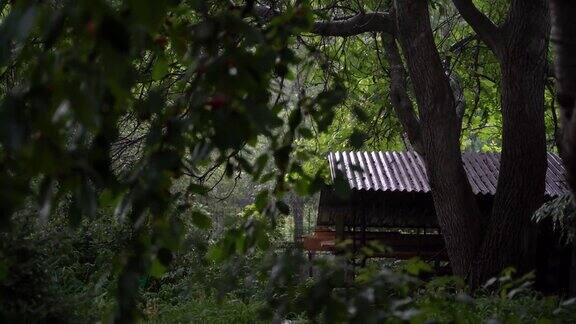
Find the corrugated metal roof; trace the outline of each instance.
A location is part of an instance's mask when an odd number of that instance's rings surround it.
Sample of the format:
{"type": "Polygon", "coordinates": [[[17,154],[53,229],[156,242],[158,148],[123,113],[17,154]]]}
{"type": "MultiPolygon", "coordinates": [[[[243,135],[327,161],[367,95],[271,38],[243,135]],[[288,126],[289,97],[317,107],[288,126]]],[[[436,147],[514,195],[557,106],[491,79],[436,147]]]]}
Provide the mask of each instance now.
{"type": "MultiPolygon", "coordinates": [[[[341,152],[329,153],[328,158],[333,181],[338,171],[346,177],[351,188],[361,190],[412,192],[430,192],[430,187],[427,176],[426,169],[423,159],[415,152],[411,151],[401,152],[341,152]]],[[[462,161],[474,194],[495,195],[499,170],[500,153],[482,153],[464,152],[462,156],[462,161]]],[[[569,192],[564,173],[564,167],[560,158],[552,153],[548,153],[548,166],[546,178],[546,195],[552,197],[562,195],[569,192]]]]}

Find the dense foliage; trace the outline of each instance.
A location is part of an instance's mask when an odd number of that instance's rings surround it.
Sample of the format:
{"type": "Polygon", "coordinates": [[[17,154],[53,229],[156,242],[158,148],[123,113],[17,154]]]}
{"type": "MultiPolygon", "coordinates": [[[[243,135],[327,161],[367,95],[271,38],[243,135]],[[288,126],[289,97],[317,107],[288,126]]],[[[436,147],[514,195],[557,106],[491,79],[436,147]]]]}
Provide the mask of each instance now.
{"type": "MultiPolygon", "coordinates": [[[[373,262],[352,279],[346,258],[319,258],[314,264],[315,277],[307,278],[312,265],[292,241],[293,222],[288,199],[292,195],[303,197],[304,229],[313,229],[317,192],[328,179],[323,157],[330,150],[357,149],[402,149],[409,146],[389,101],[389,66],[382,54],[377,35],[328,40],[309,33],[314,18],[327,18],[321,10],[329,1],[286,1],[272,17],[263,17],[254,10],[255,1],[135,0],[25,1],[0,1],[0,297],[0,319],[7,322],[66,321],[70,322],[121,321],[251,323],[256,321],[391,322],[438,320],[469,323],[492,319],[521,322],[574,321],[574,300],[543,296],[529,289],[530,277],[515,278],[510,269],[473,296],[458,277],[434,277],[430,267],[417,259],[405,263],[373,262]]],[[[501,120],[497,112],[499,72],[489,51],[473,38],[447,1],[434,1],[432,9],[441,52],[467,107],[463,122],[462,147],[499,151],[501,120]]],[[[386,5],[377,0],[342,8],[341,14],[364,10],[377,11],[386,5]]],[[[548,137],[553,148],[557,122],[554,108],[548,112],[548,137]]],[[[502,8],[494,7],[494,17],[502,16],[502,8]]],[[[547,98],[553,108],[552,93],[547,98]]]]}
{"type": "MultiPolygon", "coordinates": [[[[281,97],[290,66],[300,61],[290,47],[294,33],[305,30],[310,22],[310,14],[306,6],[299,6],[263,25],[248,6],[230,10],[230,4],[223,2],[181,1],[108,1],[50,2],[18,1],[10,4],[2,2],[2,29],[0,65],[2,73],[1,198],[3,223],[15,237],[25,237],[26,231],[17,235],[18,219],[37,214],[40,227],[50,225],[55,215],[63,220],[58,225],[61,230],[67,221],[81,237],[88,233],[81,230],[104,217],[120,223],[128,232],[116,234],[107,269],[118,283],[114,290],[118,301],[118,320],[137,316],[137,295],[145,274],[160,279],[184,241],[185,235],[183,219],[190,219],[197,228],[208,229],[213,224],[196,196],[209,192],[208,181],[217,170],[229,178],[246,174],[255,182],[275,182],[257,196],[255,209],[245,217],[244,231],[232,231],[227,234],[229,241],[213,252],[222,256],[247,250],[255,244],[266,244],[265,230],[278,212],[288,213],[288,208],[281,198],[291,181],[298,177],[300,193],[306,193],[319,185],[319,179],[305,175],[297,163],[291,163],[290,154],[295,138],[301,134],[310,135],[310,129],[301,126],[304,113],[324,128],[331,122],[333,105],[341,100],[344,90],[327,88],[315,97],[304,97],[293,107],[281,97]],[[262,149],[258,144],[260,136],[267,139],[262,149]],[[265,218],[251,217],[256,212],[264,213],[265,218]]],[[[3,264],[7,277],[19,274],[16,268],[19,264],[17,249],[11,259],[8,251],[4,251],[3,264]]],[[[7,313],[24,311],[16,307],[7,313]]]]}

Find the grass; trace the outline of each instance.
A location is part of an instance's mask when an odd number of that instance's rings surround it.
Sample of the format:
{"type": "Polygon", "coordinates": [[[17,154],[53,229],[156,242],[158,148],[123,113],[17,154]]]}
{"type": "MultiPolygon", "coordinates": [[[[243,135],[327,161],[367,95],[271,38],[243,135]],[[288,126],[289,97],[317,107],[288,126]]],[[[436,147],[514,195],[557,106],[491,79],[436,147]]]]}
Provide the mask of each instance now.
{"type": "Polygon", "coordinates": [[[497,319],[501,323],[576,323],[576,313],[572,311],[557,312],[558,305],[558,301],[556,297],[540,298],[536,298],[532,296],[528,296],[511,299],[504,299],[492,296],[490,297],[479,297],[469,304],[459,303],[450,298],[443,300],[433,299],[423,299],[419,301],[419,308],[426,313],[428,318],[441,323],[453,322],[462,323],[482,323],[490,320],[497,319]]]}
{"type": "Polygon", "coordinates": [[[227,300],[219,302],[212,298],[198,300],[194,300],[173,306],[162,305],[157,313],[149,317],[149,323],[198,323],[208,324],[259,323],[258,317],[258,313],[261,303],[255,302],[245,303],[239,300],[227,300]]]}

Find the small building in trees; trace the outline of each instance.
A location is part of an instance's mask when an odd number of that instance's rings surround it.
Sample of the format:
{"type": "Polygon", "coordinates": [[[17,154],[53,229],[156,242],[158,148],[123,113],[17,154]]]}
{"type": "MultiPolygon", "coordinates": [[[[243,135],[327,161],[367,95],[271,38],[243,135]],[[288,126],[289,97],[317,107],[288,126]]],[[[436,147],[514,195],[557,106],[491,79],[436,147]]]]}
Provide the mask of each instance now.
{"type": "MultiPolygon", "coordinates": [[[[375,241],[391,249],[379,251],[372,256],[405,259],[417,256],[425,260],[447,261],[447,256],[442,235],[437,222],[431,191],[424,160],[414,151],[406,152],[337,152],[327,155],[333,183],[321,191],[315,232],[303,239],[304,248],[312,253],[317,251],[338,252],[337,241],[347,242],[347,248],[357,253],[368,244],[375,241]]],[[[479,153],[467,152],[462,154],[462,162],[482,213],[489,217],[496,192],[499,170],[500,155],[496,153],[479,153]]],[[[568,194],[569,190],[564,175],[564,169],[561,159],[553,153],[548,153],[548,165],[546,177],[545,199],[550,200],[568,194]]]]}

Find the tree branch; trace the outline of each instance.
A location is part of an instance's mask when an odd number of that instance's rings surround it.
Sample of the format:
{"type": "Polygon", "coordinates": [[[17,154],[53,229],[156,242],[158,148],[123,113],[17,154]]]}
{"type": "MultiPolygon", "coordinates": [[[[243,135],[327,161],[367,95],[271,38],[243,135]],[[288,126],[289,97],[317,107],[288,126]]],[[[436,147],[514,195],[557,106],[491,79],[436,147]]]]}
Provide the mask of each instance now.
{"type": "Polygon", "coordinates": [[[373,32],[394,33],[394,24],[389,14],[382,12],[373,12],[371,13],[361,13],[347,19],[327,22],[315,22],[312,29],[312,33],[323,36],[338,36],[343,37],[352,36],[368,32],[373,32]]]}
{"type": "Polygon", "coordinates": [[[390,99],[397,116],[405,131],[409,141],[416,152],[424,156],[420,127],[420,123],[416,115],[413,104],[408,94],[406,83],[407,74],[403,63],[394,37],[387,34],[382,34],[382,40],[385,54],[390,67],[390,99]]]}
{"type": "Polygon", "coordinates": [[[464,94],[464,90],[460,79],[454,70],[449,76],[450,81],[450,85],[452,89],[456,105],[456,113],[458,120],[459,128],[460,133],[462,129],[462,124],[466,108],[466,103],[464,94]]]}
{"type": "Polygon", "coordinates": [[[497,53],[500,43],[499,32],[499,28],[473,4],[472,0],[452,0],[461,15],[477,34],[482,41],[491,49],[493,53],[497,53]]]}
{"type": "MultiPolygon", "coordinates": [[[[327,21],[315,22],[311,31],[314,34],[325,36],[334,36],[345,37],[357,35],[367,32],[373,32],[394,33],[395,25],[389,14],[385,12],[372,12],[370,13],[359,13],[351,17],[332,21],[327,21]]],[[[269,6],[257,5],[253,8],[255,14],[259,17],[265,20],[269,20],[280,14],[269,6]]]]}
{"type": "Polygon", "coordinates": [[[428,1],[416,0],[393,0],[398,28],[398,38],[407,61],[407,70],[410,75],[418,108],[428,176],[432,189],[432,194],[438,221],[443,233],[452,268],[455,275],[466,277],[469,272],[480,241],[481,215],[461,160],[458,118],[453,94],[436,46],[430,23],[430,15],[428,9],[428,1]]]}

